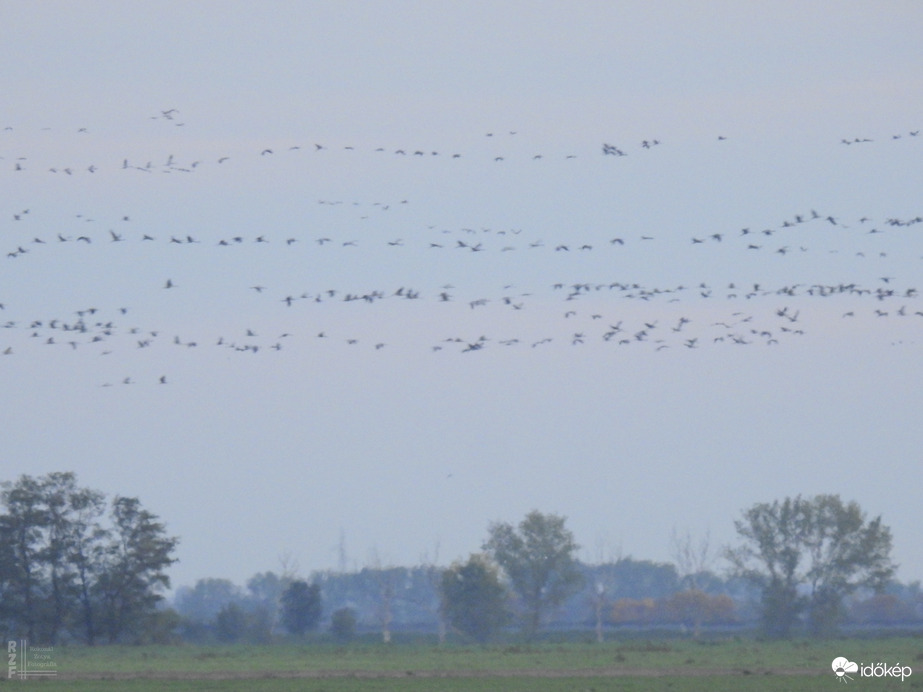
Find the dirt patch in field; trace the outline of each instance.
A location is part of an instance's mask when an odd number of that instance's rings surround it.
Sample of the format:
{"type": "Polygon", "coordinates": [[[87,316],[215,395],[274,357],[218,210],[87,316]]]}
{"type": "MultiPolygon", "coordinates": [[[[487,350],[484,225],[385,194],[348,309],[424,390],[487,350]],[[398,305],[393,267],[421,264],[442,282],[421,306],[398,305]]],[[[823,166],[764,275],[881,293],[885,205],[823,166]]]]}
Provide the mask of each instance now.
{"type": "Polygon", "coordinates": [[[605,667],[573,670],[561,669],[552,670],[537,668],[494,670],[463,669],[459,670],[310,670],[249,672],[243,671],[185,672],[135,672],[125,673],[101,672],[61,673],[56,678],[60,680],[129,680],[134,679],[179,680],[235,680],[258,679],[356,679],[437,678],[441,679],[506,678],[652,677],[692,677],[773,675],[782,676],[805,676],[818,675],[817,671],[801,669],[725,668],[644,668],[605,667]]]}

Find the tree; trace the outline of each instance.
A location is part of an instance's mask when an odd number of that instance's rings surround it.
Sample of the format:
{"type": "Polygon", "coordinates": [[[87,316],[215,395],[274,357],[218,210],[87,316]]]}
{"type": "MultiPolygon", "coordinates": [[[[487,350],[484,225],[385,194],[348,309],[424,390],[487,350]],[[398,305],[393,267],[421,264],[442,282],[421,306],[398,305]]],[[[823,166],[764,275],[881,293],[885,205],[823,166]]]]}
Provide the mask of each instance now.
{"type": "Polygon", "coordinates": [[[144,630],[136,640],[140,645],[172,645],[179,644],[182,640],[182,633],[183,623],[182,618],[177,611],[171,608],[158,608],[150,617],[144,630]]]}
{"type": "Polygon", "coordinates": [[[89,645],[94,645],[97,631],[97,605],[93,593],[94,581],[101,572],[105,550],[105,542],[109,536],[109,531],[99,523],[106,507],[104,495],[100,492],[88,489],[82,489],[70,495],[69,502],[71,510],[70,525],[70,538],[67,554],[75,573],[75,583],[85,641],[89,645]]]}
{"type": "Polygon", "coordinates": [[[919,615],[915,612],[914,603],[903,601],[894,593],[883,593],[873,595],[852,604],[850,609],[851,620],[865,625],[890,626],[920,621],[919,615]]]}
{"type": "Polygon", "coordinates": [[[91,581],[98,566],[106,531],[99,523],[105,510],[104,495],[98,491],[78,487],[75,474],[69,472],[56,472],[37,478],[23,475],[16,483],[5,483],[1,498],[9,513],[0,518],[0,540],[8,546],[8,569],[14,585],[9,602],[14,620],[24,624],[27,634],[34,637],[39,633],[46,642],[54,644],[63,630],[79,620],[87,643],[93,645],[95,632],[94,605],[90,591],[91,581]]]}
{"type": "Polygon", "coordinates": [[[192,621],[205,622],[213,620],[221,610],[231,603],[240,601],[243,597],[240,588],[231,581],[223,578],[203,578],[198,580],[192,588],[186,586],[178,588],[174,601],[175,606],[180,615],[192,621]]]}
{"type": "MultiPolygon", "coordinates": [[[[271,639],[275,602],[270,603],[259,597],[256,590],[251,588],[249,594],[229,580],[220,578],[204,578],[197,581],[194,587],[179,587],[174,598],[174,605],[186,639],[203,642],[213,637],[224,642],[247,641],[251,643],[268,643],[271,639]]],[[[257,575],[248,582],[248,586],[263,576],[257,575]]]]}
{"type": "Polygon", "coordinates": [[[506,589],[501,582],[497,567],[491,564],[484,555],[472,554],[466,563],[456,562],[442,573],[441,586],[443,609],[446,617],[453,627],[480,642],[486,642],[509,620],[506,589]]]}
{"type": "Polygon", "coordinates": [[[234,643],[239,641],[246,636],[248,624],[248,617],[244,610],[235,602],[229,602],[220,609],[215,618],[215,634],[218,640],[225,643],[234,643]]]}
{"type": "Polygon", "coordinates": [[[671,534],[671,551],[679,574],[686,588],[691,589],[701,589],[700,579],[708,572],[709,567],[713,561],[710,531],[695,544],[689,531],[681,534],[674,528],[671,534]]]}
{"type": "Polygon", "coordinates": [[[507,523],[492,523],[489,527],[489,537],[482,547],[503,570],[521,601],[523,612],[523,630],[531,638],[537,633],[546,614],[579,588],[582,580],[574,555],[579,547],[572,534],[565,526],[566,517],[532,511],[515,527],[507,523]]]}
{"type": "Polygon", "coordinates": [[[321,612],[321,593],[320,588],[317,584],[309,585],[306,581],[297,580],[290,583],[281,596],[282,614],[282,623],[290,633],[303,637],[307,631],[315,628],[320,620],[321,612]]]}
{"type": "Polygon", "coordinates": [[[270,633],[275,629],[279,616],[279,611],[283,592],[294,579],[290,577],[282,577],[271,571],[257,573],[248,580],[246,585],[252,602],[265,613],[266,627],[270,633]]]}
{"type": "Polygon", "coordinates": [[[122,635],[144,625],[144,619],[152,615],[158,602],[163,598],[160,591],[169,587],[169,578],[164,570],[177,560],[171,556],[178,542],[178,538],[166,536],[164,525],[157,521],[157,516],[142,508],[137,498],[117,497],[112,501],[112,538],[106,550],[102,571],[96,584],[102,611],[102,624],[110,642],[118,641],[122,635]]]}
{"type": "Polygon", "coordinates": [[[629,624],[649,626],[658,622],[660,609],[660,601],[648,597],[639,599],[627,598],[620,598],[613,603],[610,616],[613,623],[618,624],[629,624]]]}
{"type": "Polygon", "coordinates": [[[602,643],[604,639],[604,627],[613,594],[617,588],[617,581],[614,577],[612,567],[616,561],[621,559],[621,549],[615,550],[607,546],[603,540],[599,538],[596,549],[597,556],[596,565],[580,564],[583,575],[583,581],[586,587],[586,598],[593,611],[594,629],[597,643],[602,643]]]}
{"type": "Polygon", "coordinates": [[[677,602],[683,604],[680,610],[690,617],[694,638],[698,638],[701,633],[702,622],[707,613],[707,596],[703,591],[700,583],[711,562],[711,544],[709,531],[696,545],[688,531],[681,536],[674,527],[671,536],[672,552],[678,571],[687,590],[687,596],[679,598],[677,602]]]}
{"type": "Polygon", "coordinates": [[[355,612],[352,608],[344,607],[336,610],[332,613],[330,630],[335,639],[341,642],[346,642],[352,640],[355,636],[357,625],[357,620],[355,612]]]}
{"type": "Polygon", "coordinates": [[[841,618],[843,597],[861,587],[881,590],[896,569],[890,558],[891,530],[882,524],[880,515],[869,522],[856,502],[844,504],[838,495],[820,495],[806,500],[799,496],[771,503],[758,503],[745,512],[734,525],[744,544],[726,553],[737,574],[746,578],[762,590],[762,624],[768,635],[787,637],[803,612],[807,613],[809,626],[815,634],[831,634],[841,618]]]}
{"type": "Polygon", "coordinates": [[[15,484],[5,481],[0,497],[8,512],[0,518],[0,539],[4,545],[2,571],[4,586],[2,605],[4,618],[16,626],[23,628],[27,638],[34,639],[39,625],[45,620],[43,597],[46,592],[42,556],[48,518],[43,504],[41,480],[24,475],[15,484]]]}
{"type": "Polygon", "coordinates": [[[695,636],[699,636],[700,631],[703,624],[712,624],[732,621],[735,616],[735,608],[733,600],[725,594],[717,595],[710,595],[697,588],[691,588],[675,593],[663,602],[664,618],[667,622],[677,622],[694,629],[695,636]]]}
{"type": "Polygon", "coordinates": [[[401,568],[383,566],[377,549],[373,549],[370,556],[371,565],[363,569],[360,574],[372,576],[377,585],[378,602],[375,615],[381,627],[382,641],[388,644],[391,640],[391,625],[394,619],[394,609],[399,584],[406,575],[406,571],[401,568]]]}
{"type": "Polygon", "coordinates": [[[445,570],[437,565],[439,552],[439,545],[438,540],[435,545],[434,553],[431,557],[426,550],[421,558],[421,566],[414,571],[423,573],[426,585],[436,598],[422,597],[418,601],[426,610],[434,615],[436,619],[438,643],[442,646],[445,642],[447,627],[447,616],[444,596],[442,592],[442,581],[445,570]]]}
{"type": "Polygon", "coordinates": [[[110,633],[142,625],[143,618],[151,614],[160,597],[157,591],[169,583],[162,569],[174,561],[171,555],[178,539],[165,537],[163,526],[134,499],[115,498],[107,521],[105,496],[99,491],[80,487],[72,472],[56,472],[40,477],[22,476],[16,481],[1,484],[0,501],[7,511],[0,516],[0,615],[10,631],[22,631],[27,637],[53,643],[62,635],[81,636],[91,646],[104,624],[110,633]]]}

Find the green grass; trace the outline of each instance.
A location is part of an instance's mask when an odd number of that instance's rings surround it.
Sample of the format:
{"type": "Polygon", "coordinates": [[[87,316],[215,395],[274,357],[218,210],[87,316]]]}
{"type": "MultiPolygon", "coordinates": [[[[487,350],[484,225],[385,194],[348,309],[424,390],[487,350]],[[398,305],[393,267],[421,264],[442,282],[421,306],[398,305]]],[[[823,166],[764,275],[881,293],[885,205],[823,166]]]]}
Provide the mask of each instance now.
{"type": "Polygon", "coordinates": [[[888,680],[861,681],[878,689],[923,689],[923,637],[888,637],[837,639],[822,641],[762,641],[744,638],[697,641],[674,639],[623,639],[600,644],[570,641],[485,646],[437,645],[424,641],[389,644],[368,643],[340,646],[327,642],[262,646],[143,646],[59,647],[53,652],[60,678],[38,682],[44,690],[120,690],[146,692],[157,690],[254,690],[259,691],[312,690],[334,692],[350,690],[417,691],[502,690],[540,692],[571,690],[795,690],[814,690],[837,683],[829,664],[835,656],[844,656],[858,662],[900,662],[916,669],[916,675],[904,682],[888,680]],[[320,678],[291,676],[334,672],[334,676],[320,678]]]}
{"type": "Polygon", "coordinates": [[[538,667],[558,671],[607,667],[642,668],[699,668],[800,669],[826,672],[832,658],[842,655],[854,660],[916,663],[923,673],[923,637],[890,637],[886,638],[776,641],[767,642],[742,638],[698,642],[680,639],[615,641],[603,643],[550,643],[495,646],[425,645],[417,644],[336,646],[331,644],[250,646],[246,645],[205,646],[144,646],[58,647],[54,654],[59,670],[71,672],[145,673],[171,671],[190,673],[213,673],[217,671],[279,673],[302,670],[383,671],[425,670],[431,671],[476,670],[497,671],[538,667]]]}
{"type": "MultiPolygon", "coordinates": [[[[594,678],[466,679],[378,679],[368,680],[346,679],[318,680],[229,680],[213,681],[193,680],[171,681],[154,680],[88,681],[64,681],[39,683],[42,690],[69,690],[75,692],[153,692],[181,690],[193,692],[497,692],[602,692],[613,690],[632,692],[785,692],[813,692],[826,689],[841,689],[832,678],[825,676],[786,677],[776,676],[752,676],[745,678],[736,676],[688,678],[671,676],[656,678],[594,678]]],[[[907,692],[923,689],[923,682],[875,682],[864,683],[874,686],[875,691],[903,690],[907,692]]]]}
{"type": "MultiPolygon", "coordinates": [[[[233,680],[211,681],[192,680],[172,681],[138,680],[113,682],[109,681],[42,682],[42,690],[71,690],[75,692],[115,691],[136,692],[158,692],[168,690],[187,690],[191,692],[299,692],[497,692],[603,692],[611,690],[634,692],[758,692],[812,692],[836,682],[819,677],[787,678],[764,676],[744,679],[737,677],[716,678],[712,677],[694,678],[669,677],[657,678],[626,678],[483,679],[479,680],[461,679],[432,680],[388,679],[363,680],[351,679],[317,680],[233,680]]],[[[875,684],[875,690],[914,689],[907,684],[903,687],[893,687],[886,684],[875,684]]]]}

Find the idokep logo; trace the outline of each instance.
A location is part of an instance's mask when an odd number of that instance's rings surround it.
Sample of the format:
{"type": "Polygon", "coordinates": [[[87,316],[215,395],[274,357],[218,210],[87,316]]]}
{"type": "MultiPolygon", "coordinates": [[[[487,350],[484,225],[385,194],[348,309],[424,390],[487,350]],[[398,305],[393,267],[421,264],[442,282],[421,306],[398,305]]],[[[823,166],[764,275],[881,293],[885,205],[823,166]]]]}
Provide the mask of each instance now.
{"type": "Polygon", "coordinates": [[[843,657],[837,657],[832,662],[832,667],[839,681],[841,681],[845,683],[853,679],[848,673],[856,673],[858,670],[858,666],[855,662],[851,662],[847,659],[843,657]]]}
{"type": "Polygon", "coordinates": [[[832,668],[839,682],[847,683],[855,679],[850,674],[858,674],[861,678],[899,678],[902,682],[913,674],[910,666],[903,666],[899,663],[891,665],[886,662],[880,662],[869,664],[862,663],[858,664],[843,657],[837,657],[832,662],[832,668]]]}

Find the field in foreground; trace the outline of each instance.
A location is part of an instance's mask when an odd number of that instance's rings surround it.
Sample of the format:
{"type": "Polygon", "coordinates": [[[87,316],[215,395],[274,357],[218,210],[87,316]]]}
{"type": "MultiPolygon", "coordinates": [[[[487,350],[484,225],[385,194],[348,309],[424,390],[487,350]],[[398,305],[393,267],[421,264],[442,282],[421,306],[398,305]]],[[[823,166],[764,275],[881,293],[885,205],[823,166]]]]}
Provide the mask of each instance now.
{"type": "Polygon", "coordinates": [[[863,679],[856,675],[853,682],[873,686],[875,690],[923,689],[923,637],[890,637],[817,641],[764,642],[740,638],[697,642],[685,640],[626,640],[603,643],[549,643],[484,647],[451,645],[441,647],[426,643],[333,645],[329,644],[254,646],[229,646],[61,647],[55,650],[58,679],[41,681],[42,689],[154,691],[166,689],[280,692],[286,690],[321,690],[332,692],[352,690],[395,691],[527,690],[538,692],[557,692],[567,690],[814,690],[837,683],[830,661],[842,655],[858,663],[908,664],[917,673],[906,679],[863,679]]]}

